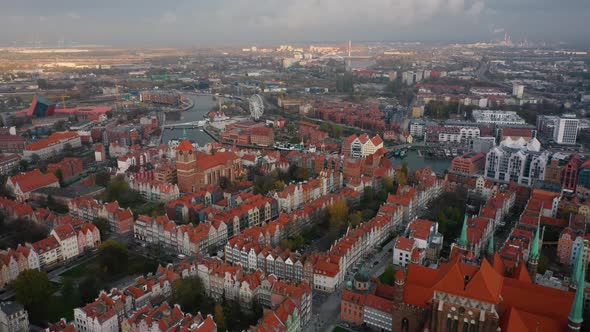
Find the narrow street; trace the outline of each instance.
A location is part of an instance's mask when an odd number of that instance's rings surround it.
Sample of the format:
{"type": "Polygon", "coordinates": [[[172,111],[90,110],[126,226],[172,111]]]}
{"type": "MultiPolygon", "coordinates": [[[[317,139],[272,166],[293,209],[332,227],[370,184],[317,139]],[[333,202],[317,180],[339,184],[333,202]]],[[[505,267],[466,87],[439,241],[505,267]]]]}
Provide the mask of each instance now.
{"type": "MultiPolygon", "coordinates": [[[[346,286],[346,282],[353,279],[355,272],[349,271],[345,275],[345,280],[334,293],[330,294],[313,291],[313,313],[312,318],[308,324],[304,328],[305,332],[321,332],[325,331],[330,332],[340,323],[340,304],[342,294],[346,286]]],[[[384,272],[388,265],[392,264],[392,253],[388,250],[392,250],[397,237],[384,246],[381,250],[368,255],[361,263],[358,267],[358,271],[363,269],[368,272],[371,277],[378,277],[384,272]]]]}

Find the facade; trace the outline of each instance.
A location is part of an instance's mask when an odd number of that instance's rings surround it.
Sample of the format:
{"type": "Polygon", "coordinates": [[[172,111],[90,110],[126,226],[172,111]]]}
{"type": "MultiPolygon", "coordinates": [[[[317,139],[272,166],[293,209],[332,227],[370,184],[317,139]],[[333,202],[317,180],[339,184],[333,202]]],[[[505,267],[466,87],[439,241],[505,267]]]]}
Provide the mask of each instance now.
{"type": "Polygon", "coordinates": [[[0,302],[0,332],[29,332],[29,326],[28,313],[21,304],[14,302],[0,302]]]}
{"type": "Polygon", "coordinates": [[[473,117],[477,123],[495,124],[498,125],[522,125],[526,124],[525,120],[520,117],[516,112],[512,111],[490,110],[473,110],[473,117]]]}
{"type": "Polygon", "coordinates": [[[82,146],[81,137],[75,132],[57,132],[52,134],[47,138],[26,145],[25,149],[23,153],[25,159],[31,160],[33,155],[38,155],[42,160],[59,154],[63,152],[65,148],[78,148],[82,146]]]}
{"type": "MultiPolygon", "coordinates": [[[[540,152],[538,148],[534,145],[536,138],[523,145],[524,140],[517,144],[506,144],[495,147],[490,150],[486,158],[485,175],[488,179],[508,183],[513,181],[519,184],[531,186],[537,180],[543,180],[545,177],[545,171],[551,154],[547,151],[540,152]]],[[[507,138],[503,143],[511,139],[507,138]]]]}
{"type": "Polygon", "coordinates": [[[61,247],[61,252],[63,259],[67,261],[79,256],[80,253],[78,243],[78,238],[76,232],[73,227],[69,224],[64,224],[66,225],[61,225],[53,229],[50,234],[52,236],[57,240],[61,247]]]}
{"type": "Polygon", "coordinates": [[[117,312],[113,307],[108,305],[105,303],[96,301],[81,308],[74,308],[74,323],[78,331],[93,332],[119,332],[119,324],[117,312]]]}
{"type": "Polygon", "coordinates": [[[365,158],[370,155],[374,154],[378,150],[383,148],[383,141],[379,135],[377,135],[372,138],[365,134],[359,136],[354,134],[346,138],[342,143],[342,154],[347,157],[356,158],[365,158]]]}
{"type": "Polygon", "coordinates": [[[59,181],[55,175],[51,173],[47,174],[41,173],[37,168],[35,170],[9,177],[6,184],[8,190],[12,192],[18,201],[25,201],[29,199],[31,195],[31,192],[37,189],[48,187],[52,187],[59,188],[59,181]]]}
{"type": "Polygon", "coordinates": [[[471,175],[480,173],[485,168],[485,164],[486,158],[485,154],[481,153],[469,152],[465,154],[457,157],[452,160],[451,167],[451,171],[471,175]]]}
{"type": "Polygon", "coordinates": [[[4,134],[0,134],[0,150],[4,153],[22,153],[25,148],[25,139],[23,136],[17,135],[4,134]]]}
{"type": "Polygon", "coordinates": [[[47,173],[57,174],[59,170],[61,174],[61,180],[66,181],[74,177],[79,175],[84,169],[84,164],[83,159],[79,158],[64,158],[63,160],[57,163],[49,164],[47,167],[47,173]]]}
{"type": "Polygon", "coordinates": [[[569,116],[564,115],[558,119],[554,130],[554,134],[553,138],[556,143],[561,144],[575,144],[577,139],[578,129],[579,120],[575,118],[575,115],[569,116]]]}
{"type": "Polygon", "coordinates": [[[176,184],[168,183],[163,183],[151,180],[137,179],[129,179],[129,185],[130,189],[138,192],[147,200],[151,201],[168,202],[179,198],[180,194],[179,188],[176,184]]]}
{"type": "Polygon", "coordinates": [[[19,163],[21,159],[18,155],[14,154],[9,154],[11,155],[0,156],[0,175],[7,175],[11,173],[19,167],[19,163]]]}

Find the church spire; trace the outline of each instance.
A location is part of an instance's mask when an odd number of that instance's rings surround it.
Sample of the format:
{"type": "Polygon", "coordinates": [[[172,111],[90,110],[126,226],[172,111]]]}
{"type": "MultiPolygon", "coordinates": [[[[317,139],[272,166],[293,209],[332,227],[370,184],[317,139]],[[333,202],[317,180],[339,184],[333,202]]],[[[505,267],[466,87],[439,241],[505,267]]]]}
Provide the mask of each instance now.
{"type": "Polygon", "coordinates": [[[540,241],[540,219],[539,222],[537,226],[534,238],[531,249],[529,260],[533,259],[538,260],[540,255],[539,251],[540,241]]]}
{"type": "Polygon", "coordinates": [[[187,133],[186,128],[183,128],[183,140],[187,140],[188,139],[187,137],[187,133]]]}
{"type": "MultiPolygon", "coordinates": [[[[585,278],[585,268],[583,265],[584,259],[578,259],[578,262],[581,267],[578,277],[577,283],[577,287],[574,299],[570,313],[568,317],[568,330],[573,332],[574,331],[580,331],[583,320],[583,313],[585,278]]],[[[583,257],[582,251],[578,255],[579,257],[583,257]]]]}
{"type": "Polygon", "coordinates": [[[582,246],[578,252],[575,263],[574,264],[574,269],[572,273],[572,275],[571,282],[573,287],[578,287],[581,278],[583,282],[583,275],[585,271],[584,256],[584,249],[582,246]]]}
{"type": "Polygon", "coordinates": [[[492,231],[492,232],[489,239],[487,250],[487,254],[491,257],[493,256],[495,252],[494,239],[494,231],[492,231]]]}
{"type": "Polygon", "coordinates": [[[468,244],[467,229],[467,222],[468,216],[467,218],[467,213],[465,213],[460,238],[458,243],[461,248],[466,249],[467,249],[468,244]]]}
{"type": "Polygon", "coordinates": [[[528,271],[531,278],[533,282],[535,282],[537,273],[538,264],[540,256],[540,216],[539,218],[537,228],[535,232],[534,238],[531,247],[527,264],[528,271]]]}

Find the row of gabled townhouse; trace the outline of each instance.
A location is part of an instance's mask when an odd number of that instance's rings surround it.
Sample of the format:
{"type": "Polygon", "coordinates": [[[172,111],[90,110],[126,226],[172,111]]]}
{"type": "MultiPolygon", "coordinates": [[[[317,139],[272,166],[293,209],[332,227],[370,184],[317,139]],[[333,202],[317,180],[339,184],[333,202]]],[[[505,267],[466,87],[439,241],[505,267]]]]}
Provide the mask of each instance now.
{"type": "Polygon", "coordinates": [[[342,173],[338,173],[329,170],[321,171],[318,177],[302,183],[294,184],[289,185],[281,191],[274,193],[273,197],[278,201],[280,211],[288,213],[300,209],[306,204],[330,193],[336,192],[342,188],[342,173]]]}
{"type": "Polygon", "coordinates": [[[107,292],[103,290],[99,294],[96,300],[82,307],[74,309],[74,324],[78,331],[93,332],[115,332],[120,331],[125,320],[139,310],[149,304],[158,304],[172,297],[172,286],[174,282],[182,277],[182,274],[169,268],[164,268],[160,266],[154,275],[151,273],[146,276],[137,278],[131,285],[123,289],[114,288],[107,292]]]}
{"type": "Polygon", "coordinates": [[[215,259],[208,261],[203,260],[199,263],[197,274],[203,283],[208,295],[216,300],[224,299],[238,301],[241,307],[247,310],[251,309],[255,301],[272,310],[277,310],[285,300],[289,299],[294,302],[301,314],[300,329],[311,319],[312,311],[312,289],[307,281],[293,282],[279,280],[276,275],[264,273],[261,269],[248,273],[239,265],[232,265],[215,259]]]}
{"type": "Polygon", "coordinates": [[[152,180],[142,179],[138,179],[129,178],[127,181],[131,190],[139,192],[142,197],[149,201],[168,202],[172,201],[180,197],[180,192],[178,187],[176,184],[168,183],[163,183],[152,180]]]}
{"type": "Polygon", "coordinates": [[[128,234],[133,232],[133,214],[130,208],[124,209],[120,207],[117,201],[109,203],[102,203],[90,197],[79,197],[71,200],[68,205],[70,215],[74,217],[88,222],[92,222],[98,218],[103,218],[107,220],[111,231],[118,234],[128,234]]]}
{"type": "Polygon", "coordinates": [[[222,222],[227,224],[228,232],[228,237],[234,236],[249,227],[260,226],[269,222],[279,216],[278,201],[272,198],[259,195],[254,195],[243,200],[241,204],[233,208],[222,210],[214,210],[203,216],[205,220],[213,222],[222,222]]]}
{"type": "Polygon", "coordinates": [[[231,237],[226,246],[226,257],[229,255],[229,261],[233,261],[232,254],[233,250],[227,250],[229,248],[235,247],[235,243],[246,243],[257,244],[261,246],[278,246],[281,240],[299,235],[302,231],[310,226],[314,220],[318,220],[328,207],[332,205],[336,202],[343,199],[342,195],[334,194],[329,194],[311,202],[304,207],[304,209],[295,211],[291,213],[282,213],[278,218],[260,226],[255,226],[245,229],[237,235],[231,237]]]}
{"type": "Polygon", "coordinates": [[[19,274],[24,271],[30,269],[39,269],[39,258],[36,252],[25,246],[18,245],[16,249],[0,250],[0,289],[4,288],[18,277],[19,274]]]}
{"type": "Polygon", "coordinates": [[[0,197],[0,210],[7,219],[22,219],[33,222],[37,224],[46,226],[51,229],[55,226],[58,215],[48,209],[42,208],[33,208],[28,202],[20,202],[4,197],[0,197]]]}
{"type": "Polygon", "coordinates": [[[60,264],[63,264],[74,259],[90,250],[96,249],[100,246],[101,242],[100,232],[96,226],[90,223],[85,223],[79,220],[75,220],[70,224],[63,224],[58,226],[52,230],[47,238],[33,243],[26,243],[25,245],[35,251],[39,258],[39,265],[41,269],[48,269],[60,264]]]}
{"type": "Polygon", "coordinates": [[[184,313],[178,304],[171,306],[166,301],[160,305],[155,307],[148,303],[144,306],[136,311],[128,318],[121,323],[121,332],[137,332],[148,331],[159,332],[170,331],[213,332],[217,331],[217,327],[212,315],[208,315],[205,317],[199,312],[194,316],[189,313],[184,313]]]}
{"type": "Polygon", "coordinates": [[[279,247],[274,247],[270,245],[261,245],[254,242],[246,242],[241,239],[233,239],[225,246],[225,253],[224,257],[226,262],[241,266],[247,271],[261,270],[266,273],[275,275],[282,279],[294,281],[306,280],[311,286],[313,283],[313,268],[315,255],[307,256],[292,252],[288,249],[283,249],[279,247]]]}
{"type": "MultiPolygon", "coordinates": [[[[177,306],[165,303],[172,297],[172,288],[175,281],[184,278],[198,277],[203,283],[207,295],[217,300],[224,299],[238,301],[242,310],[249,310],[257,302],[284,319],[283,323],[297,324],[298,328],[293,331],[299,331],[312,317],[312,288],[305,282],[295,284],[281,281],[274,275],[266,275],[259,270],[246,274],[241,266],[233,266],[215,258],[211,259],[197,257],[193,261],[185,260],[175,265],[170,264],[165,267],[159,266],[156,272],[137,278],[133,284],[123,289],[113,289],[108,292],[101,291],[96,300],[82,307],[74,309],[74,319],[73,324],[78,331],[91,332],[142,331],[168,331],[172,328],[183,326],[187,328],[181,331],[217,331],[210,318],[204,319],[199,313],[195,316],[181,315],[177,306]],[[298,316],[287,318],[284,311],[285,301],[290,301],[288,306],[296,305],[298,316]],[[190,321],[193,324],[184,324],[190,321]]],[[[291,307],[288,312],[291,316],[294,311],[291,307]]]]}
{"type": "Polygon", "coordinates": [[[230,239],[225,248],[225,260],[230,263],[237,264],[247,270],[255,270],[259,269],[269,274],[273,274],[283,279],[296,281],[305,280],[316,290],[327,292],[333,292],[344,280],[345,272],[352,269],[369,252],[388,238],[402,220],[402,214],[401,209],[395,208],[390,212],[384,212],[367,222],[354,229],[349,229],[346,234],[333,245],[327,253],[314,253],[310,255],[302,255],[285,250],[264,242],[264,237],[258,232],[248,238],[248,234],[230,239]]]}
{"type": "Polygon", "coordinates": [[[32,243],[27,243],[23,246],[19,245],[16,249],[11,249],[0,251],[0,289],[4,287],[17,278],[20,273],[28,269],[48,269],[58,264],[64,263],[79,256],[87,251],[98,247],[101,242],[99,230],[96,226],[78,221],[68,224],[63,224],[58,226],[53,229],[48,237],[39,241],[32,243]]]}
{"type": "Polygon", "coordinates": [[[314,281],[313,286],[315,290],[332,293],[343,283],[347,271],[352,270],[364,257],[381,244],[402,224],[403,216],[403,210],[395,205],[389,204],[383,204],[376,217],[354,229],[348,229],[346,234],[341,238],[335,242],[327,253],[320,255],[314,266],[314,281]]]}
{"type": "Polygon", "coordinates": [[[194,255],[200,253],[208,253],[220,248],[227,242],[227,227],[225,223],[221,222],[203,222],[194,227],[192,224],[182,225],[177,225],[166,216],[151,217],[142,215],[139,216],[134,225],[134,237],[136,241],[147,244],[151,246],[158,246],[186,255],[194,255]]]}
{"type": "Polygon", "coordinates": [[[204,215],[201,212],[204,208],[221,201],[226,201],[229,208],[239,205],[233,195],[226,195],[220,187],[209,185],[194,192],[181,196],[177,199],[166,203],[166,213],[171,219],[180,221],[184,223],[193,222],[199,222],[205,219],[204,215]]]}

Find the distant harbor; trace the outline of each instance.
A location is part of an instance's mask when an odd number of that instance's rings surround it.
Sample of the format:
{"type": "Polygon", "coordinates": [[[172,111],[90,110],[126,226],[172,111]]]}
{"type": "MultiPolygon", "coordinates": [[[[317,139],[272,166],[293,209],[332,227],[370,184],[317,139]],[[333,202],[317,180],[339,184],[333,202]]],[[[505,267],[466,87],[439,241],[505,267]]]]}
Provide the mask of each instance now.
{"type": "Polygon", "coordinates": [[[171,140],[178,140],[182,139],[185,132],[188,139],[196,143],[201,146],[213,141],[213,138],[205,132],[203,128],[205,120],[204,119],[206,116],[217,103],[218,102],[214,100],[212,95],[192,94],[187,94],[186,97],[188,99],[193,103],[192,107],[181,113],[180,119],[172,121],[166,121],[166,127],[163,132],[162,139],[162,143],[166,144],[171,140]],[[190,125],[183,126],[182,124],[191,123],[190,125]],[[173,126],[177,124],[178,128],[168,126],[173,126]],[[203,125],[200,125],[202,121],[203,125]]]}
{"type": "Polygon", "coordinates": [[[428,148],[422,148],[416,150],[408,149],[404,149],[393,151],[388,155],[396,167],[400,165],[404,162],[407,162],[408,166],[411,170],[414,170],[428,166],[438,175],[442,175],[448,169],[451,164],[452,156],[452,151],[450,151],[451,156],[447,157],[443,148],[442,153],[432,152],[434,151],[440,151],[440,149],[428,148]],[[399,151],[397,155],[395,151],[399,151]]]}

